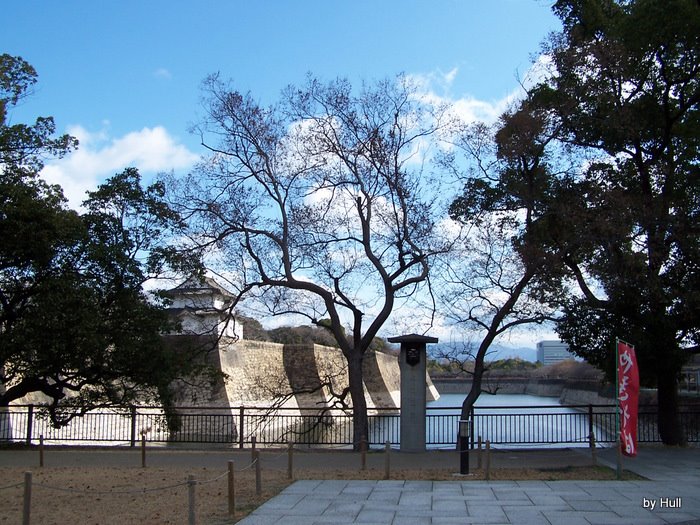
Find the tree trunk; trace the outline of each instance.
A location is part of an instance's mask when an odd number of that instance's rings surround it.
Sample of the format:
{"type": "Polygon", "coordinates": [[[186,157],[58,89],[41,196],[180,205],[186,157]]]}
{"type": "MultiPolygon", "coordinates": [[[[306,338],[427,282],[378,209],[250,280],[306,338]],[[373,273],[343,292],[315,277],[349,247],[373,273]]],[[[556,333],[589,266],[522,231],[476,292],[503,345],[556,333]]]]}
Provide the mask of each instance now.
{"type": "MultiPolygon", "coordinates": [[[[462,405],[460,419],[467,421],[470,419],[474,406],[482,391],[482,387],[483,375],[485,371],[484,362],[485,355],[493,340],[493,335],[489,334],[482,342],[476,356],[471,388],[462,405]]],[[[457,448],[459,448],[459,434],[457,437],[457,448]]]]}
{"type": "Polygon", "coordinates": [[[648,328],[647,337],[656,353],[653,365],[656,377],[658,413],[657,422],[660,439],[665,445],[676,446],[686,446],[685,430],[681,423],[679,409],[678,377],[684,362],[680,349],[675,339],[677,330],[663,307],[664,303],[662,293],[658,292],[652,296],[651,301],[655,306],[655,310],[651,312],[653,316],[647,323],[648,328]]]}
{"type": "Polygon", "coordinates": [[[481,378],[477,381],[476,376],[473,380],[471,389],[469,393],[465,398],[462,404],[461,411],[460,420],[468,420],[470,416],[472,410],[481,392],[481,378]]]}
{"type": "Polygon", "coordinates": [[[657,380],[658,418],[657,421],[660,438],[665,445],[678,446],[685,446],[687,443],[685,432],[680,420],[679,405],[678,383],[676,371],[667,369],[663,369],[658,371],[657,380]]]}
{"type": "Polygon", "coordinates": [[[362,365],[363,357],[360,353],[359,357],[355,355],[348,358],[348,374],[349,386],[353,407],[353,451],[359,451],[363,441],[367,442],[368,434],[368,428],[367,405],[364,393],[363,376],[362,365]]]}

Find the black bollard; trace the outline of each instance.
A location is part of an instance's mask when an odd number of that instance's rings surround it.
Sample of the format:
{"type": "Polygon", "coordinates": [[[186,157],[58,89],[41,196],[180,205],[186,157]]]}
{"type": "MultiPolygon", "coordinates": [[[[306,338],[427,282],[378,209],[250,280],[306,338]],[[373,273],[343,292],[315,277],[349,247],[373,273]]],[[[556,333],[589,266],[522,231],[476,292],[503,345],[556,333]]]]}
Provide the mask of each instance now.
{"type": "Polygon", "coordinates": [[[469,474],[469,420],[460,420],[459,425],[459,442],[460,464],[460,474],[465,475],[469,474]]]}

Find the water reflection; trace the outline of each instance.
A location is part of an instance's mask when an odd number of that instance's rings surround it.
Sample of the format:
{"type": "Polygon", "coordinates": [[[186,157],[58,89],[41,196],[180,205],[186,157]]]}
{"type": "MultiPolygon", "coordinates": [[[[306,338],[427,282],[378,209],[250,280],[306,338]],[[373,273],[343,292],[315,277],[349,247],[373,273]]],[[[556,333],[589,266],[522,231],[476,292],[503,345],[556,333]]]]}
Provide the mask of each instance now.
{"type": "MultiPolygon", "coordinates": [[[[588,414],[575,409],[561,406],[556,398],[527,395],[483,395],[477,400],[473,428],[474,441],[481,435],[484,442],[489,439],[495,448],[562,447],[589,447],[589,421],[588,414]]],[[[428,416],[426,440],[433,449],[455,443],[458,430],[459,408],[447,409],[443,407],[460,407],[465,396],[461,394],[445,394],[436,401],[428,403],[427,412],[428,416]]],[[[609,436],[599,425],[594,425],[593,429],[597,440],[604,440],[609,436]]]]}

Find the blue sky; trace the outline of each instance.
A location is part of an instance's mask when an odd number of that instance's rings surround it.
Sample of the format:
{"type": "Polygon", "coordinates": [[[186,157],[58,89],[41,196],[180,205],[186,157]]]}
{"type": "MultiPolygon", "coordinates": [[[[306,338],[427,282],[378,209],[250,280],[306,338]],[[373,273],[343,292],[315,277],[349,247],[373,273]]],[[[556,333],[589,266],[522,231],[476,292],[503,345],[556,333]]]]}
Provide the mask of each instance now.
{"type": "Polygon", "coordinates": [[[3,6],[4,25],[0,37],[0,52],[21,56],[37,68],[40,80],[34,95],[12,114],[13,121],[24,121],[37,115],[54,115],[59,132],[70,132],[81,139],[81,149],[69,158],[47,165],[46,178],[62,184],[73,206],[81,202],[85,192],[106,177],[134,164],[147,178],[160,171],[186,171],[203,152],[196,137],[187,132],[198,117],[201,80],[210,73],[219,72],[241,91],[249,91],[263,103],[273,103],[286,85],[303,81],[307,71],[327,80],[341,75],[357,82],[405,73],[423,79],[438,96],[460,102],[478,118],[493,118],[518,87],[518,79],[525,76],[547,32],[560,28],[547,0],[465,0],[239,1],[207,0],[199,2],[174,0],[54,1],[23,0],[10,2],[3,6]]]}
{"type": "MultiPolygon", "coordinates": [[[[454,103],[467,119],[493,120],[521,90],[519,82],[526,77],[547,34],[561,27],[551,10],[552,0],[327,0],[269,1],[93,0],[13,0],[3,5],[4,24],[0,37],[0,52],[21,56],[36,68],[40,79],[34,94],[9,116],[14,122],[25,122],[39,115],[54,115],[58,132],[68,132],[80,138],[80,149],[66,158],[47,162],[44,178],[62,185],[72,207],[77,207],[89,191],[106,178],[134,165],[147,180],[163,170],[185,174],[205,151],[187,129],[198,120],[201,81],[209,74],[219,72],[241,91],[249,91],[264,104],[274,103],[285,85],[303,82],[308,71],[324,80],[347,76],[355,84],[405,73],[419,80],[428,94],[454,103]]],[[[538,338],[525,334],[529,347],[538,338]]]]}

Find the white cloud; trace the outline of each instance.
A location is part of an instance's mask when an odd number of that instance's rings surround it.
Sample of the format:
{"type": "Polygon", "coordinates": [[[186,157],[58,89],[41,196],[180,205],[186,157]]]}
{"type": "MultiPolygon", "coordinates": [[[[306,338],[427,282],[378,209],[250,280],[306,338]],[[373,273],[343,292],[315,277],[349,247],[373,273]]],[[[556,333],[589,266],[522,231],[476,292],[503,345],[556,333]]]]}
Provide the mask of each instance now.
{"type": "Polygon", "coordinates": [[[454,93],[455,80],[459,74],[459,68],[453,68],[446,73],[439,69],[435,71],[423,74],[411,74],[410,78],[418,88],[421,98],[425,101],[436,105],[447,104],[451,106],[453,115],[465,123],[477,122],[494,123],[512,104],[525,95],[525,91],[554,74],[552,68],[551,56],[541,55],[530,67],[520,81],[520,85],[502,98],[487,100],[478,99],[467,93],[458,94],[454,93]]]}
{"type": "Polygon", "coordinates": [[[153,72],[153,76],[156,78],[166,80],[171,80],[172,78],[172,73],[167,69],[162,67],[157,69],[153,72]]]}
{"type": "Polygon", "coordinates": [[[136,167],[142,175],[153,174],[163,171],[188,168],[198,160],[198,155],[192,152],[169,135],[166,129],[160,126],[135,131],[113,139],[105,129],[95,132],[91,132],[80,126],[74,126],[68,129],[68,133],[78,138],[80,145],[78,150],[64,158],[55,160],[47,164],[42,172],[43,178],[53,184],[58,184],[62,187],[71,207],[78,208],[85,198],[85,192],[93,190],[106,178],[128,167],[136,167]]]}
{"type": "Polygon", "coordinates": [[[552,57],[546,54],[541,54],[537,59],[529,68],[520,82],[525,89],[531,89],[536,85],[554,77],[557,75],[555,66],[552,57]]]}
{"type": "Polygon", "coordinates": [[[443,72],[440,68],[428,73],[418,74],[411,74],[407,76],[420,90],[425,92],[438,90],[444,93],[448,92],[451,90],[455,80],[459,73],[459,67],[455,67],[447,72],[443,72]]]}
{"type": "Polygon", "coordinates": [[[515,96],[515,92],[499,100],[480,100],[466,93],[461,95],[454,94],[452,86],[459,72],[456,67],[446,73],[440,71],[423,74],[414,74],[410,76],[411,81],[417,86],[419,97],[425,102],[435,106],[448,105],[453,116],[466,123],[470,122],[481,121],[489,123],[494,122],[513,100],[515,96]]]}
{"type": "Polygon", "coordinates": [[[447,84],[450,85],[453,83],[459,71],[460,70],[456,67],[451,70],[442,76],[447,84]]]}

